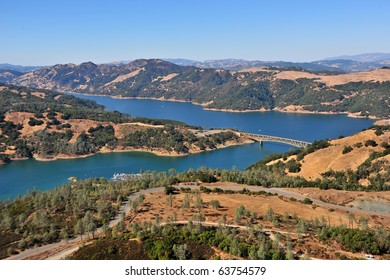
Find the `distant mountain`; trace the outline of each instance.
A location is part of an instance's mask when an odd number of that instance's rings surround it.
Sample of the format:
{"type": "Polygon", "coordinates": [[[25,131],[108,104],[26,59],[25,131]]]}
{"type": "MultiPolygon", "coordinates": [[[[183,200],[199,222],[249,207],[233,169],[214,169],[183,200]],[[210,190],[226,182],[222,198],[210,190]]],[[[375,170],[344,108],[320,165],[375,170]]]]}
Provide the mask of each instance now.
{"type": "Polygon", "coordinates": [[[200,61],[194,60],[185,59],[181,58],[162,58],[162,60],[170,62],[178,65],[185,66],[196,66],[197,63],[200,63],[200,61]]]}
{"type": "Polygon", "coordinates": [[[0,69],[0,83],[5,83],[13,79],[22,75],[24,73],[18,71],[10,70],[0,69]]]}
{"type": "Polygon", "coordinates": [[[180,65],[185,66],[195,66],[201,68],[211,68],[229,70],[241,70],[256,67],[268,66],[283,67],[292,67],[301,68],[310,71],[335,71],[340,72],[340,69],[324,65],[317,64],[313,63],[301,63],[278,61],[262,61],[256,60],[252,61],[240,59],[229,59],[211,60],[201,61],[182,59],[167,59],[167,61],[180,65]]]}
{"type": "Polygon", "coordinates": [[[147,81],[150,82],[150,78],[156,79],[160,76],[164,76],[174,72],[182,72],[185,67],[177,65],[157,59],[147,60],[143,59],[139,59],[126,64],[111,65],[107,64],[95,64],[91,62],[86,62],[79,65],[73,64],[58,64],[51,67],[45,67],[25,74],[9,82],[20,85],[29,85],[29,87],[52,89],[62,91],[70,91],[90,93],[95,93],[100,90],[104,93],[116,92],[121,95],[123,90],[130,89],[137,85],[131,83],[135,78],[140,79],[139,83],[143,84],[147,81]]]}
{"type": "Polygon", "coordinates": [[[330,67],[334,69],[338,69],[340,71],[346,72],[348,73],[353,72],[357,72],[368,71],[384,67],[385,66],[390,66],[390,60],[389,63],[383,63],[383,64],[376,62],[364,62],[349,60],[342,59],[338,59],[336,60],[327,60],[312,62],[313,63],[326,67],[330,67]]]}
{"type": "Polygon", "coordinates": [[[0,69],[3,70],[12,70],[20,72],[26,72],[39,69],[43,67],[41,66],[27,66],[15,65],[6,63],[4,64],[0,64],[0,69]]]}
{"type": "Polygon", "coordinates": [[[325,60],[309,62],[296,62],[274,61],[251,61],[239,59],[229,59],[213,60],[199,61],[180,59],[169,59],[170,62],[185,66],[194,66],[202,68],[211,68],[229,70],[241,70],[256,67],[269,66],[273,67],[296,68],[301,68],[308,71],[317,72],[335,72],[335,73],[368,71],[380,68],[384,66],[390,66],[390,61],[374,62],[362,62],[342,59],[334,60],[325,60]]]}
{"type": "Polygon", "coordinates": [[[240,59],[226,59],[201,61],[182,59],[167,59],[167,61],[184,66],[194,66],[202,68],[210,68],[232,70],[241,70],[256,67],[269,66],[274,67],[297,67],[308,71],[319,72],[329,71],[338,73],[343,72],[349,73],[354,72],[368,71],[380,68],[384,66],[390,66],[390,54],[361,54],[363,55],[349,56],[343,56],[332,58],[328,58],[323,60],[310,62],[297,62],[275,61],[266,61],[254,60],[252,61],[240,59]]]}
{"type": "Polygon", "coordinates": [[[376,62],[381,63],[384,61],[388,61],[386,62],[387,64],[390,60],[390,53],[364,53],[366,54],[352,55],[346,55],[323,59],[326,60],[349,60],[361,62],[376,62]]]}
{"type": "MultiPolygon", "coordinates": [[[[347,55],[323,59],[318,61],[306,62],[271,61],[269,61],[236,59],[235,58],[210,60],[201,61],[181,58],[161,58],[161,60],[182,66],[193,66],[201,68],[210,68],[228,70],[241,70],[256,67],[268,66],[272,67],[293,68],[301,68],[308,71],[317,72],[331,72],[338,73],[347,72],[345,73],[355,72],[368,71],[384,67],[385,66],[390,67],[390,53],[366,53],[368,54],[352,55],[347,55]]],[[[0,69],[12,70],[25,73],[31,71],[43,68],[43,66],[24,66],[8,64],[0,64],[0,69]]],[[[119,60],[99,65],[117,66],[126,65],[132,62],[132,60],[119,60]]]]}
{"type": "Polygon", "coordinates": [[[114,65],[103,64],[99,65],[89,62],[78,65],[72,64],[60,64],[26,73],[9,81],[10,84],[69,92],[76,92],[92,94],[102,94],[112,96],[173,99],[199,103],[210,109],[257,110],[308,111],[329,112],[344,112],[355,113],[363,116],[390,117],[390,69],[381,69],[369,72],[345,74],[326,73],[316,74],[294,67],[285,68],[273,66],[248,67],[251,69],[238,71],[177,65],[160,59],[139,59],[126,64],[114,65]]]}

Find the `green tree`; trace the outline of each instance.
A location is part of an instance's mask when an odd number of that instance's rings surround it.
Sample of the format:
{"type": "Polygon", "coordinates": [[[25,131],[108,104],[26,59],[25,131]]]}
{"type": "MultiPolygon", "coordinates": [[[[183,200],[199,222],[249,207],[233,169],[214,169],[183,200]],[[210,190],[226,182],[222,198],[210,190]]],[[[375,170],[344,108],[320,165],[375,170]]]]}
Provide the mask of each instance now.
{"type": "Polygon", "coordinates": [[[75,225],[74,229],[75,233],[80,235],[81,240],[83,240],[83,237],[82,236],[85,232],[85,226],[84,228],[83,220],[78,220],[76,224],[75,225]]]}
{"type": "Polygon", "coordinates": [[[203,199],[201,197],[200,193],[196,193],[195,198],[195,206],[198,210],[199,214],[201,212],[204,207],[203,199]]]}
{"type": "Polygon", "coordinates": [[[219,208],[220,208],[220,202],[217,200],[214,199],[210,201],[210,203],[213,209],[215,210],[219,208]]]}
{"type": "Polygon", "coordinates": [[[185,209],[190,207],[190,196],[187,192],[184,196],[182,203],[182,208],[185,209]]]}
{"type": "Polygon", "coordinates": [[[354,226],[355,215],[352,213],[348,213],[347,218],[348,216],[349,226],[351,228],[355,227],[354,226]]]}
{"type": "Polygon", "coordinates": [[[173,198],[174,200],[173,194],[170,193],[167,197],[166,200],[168,206],[171,207],[173,206],[173,198]]]}
{"type": "Polygon", "coordinates": [[[68,231],[67,228],[62,228],[60,232],[60,235],[61,239],[65,240],[66,242],[67,243],[68,243],[69,237],[68,231]]]}
{"type": "Polygon", "coordinates": [[[221,217],[219,221],[219,222],[222,226],[226,226],[227,222],[227,215],[224,213],[221,217]]]}
{"type": "Polygon", "coordinates": [[[270,221],[272,221],[274,218],[274,212],[272,208],[270,206],[267,210],[265,215],[267,220],[270,221]]]}
{"type": "Polygon", "coordinates": [[[186,260],[187,258],[187,245],[185,244],[174,244],[172,249],[174,253],[174,254],[178,260],[186,260]]]}

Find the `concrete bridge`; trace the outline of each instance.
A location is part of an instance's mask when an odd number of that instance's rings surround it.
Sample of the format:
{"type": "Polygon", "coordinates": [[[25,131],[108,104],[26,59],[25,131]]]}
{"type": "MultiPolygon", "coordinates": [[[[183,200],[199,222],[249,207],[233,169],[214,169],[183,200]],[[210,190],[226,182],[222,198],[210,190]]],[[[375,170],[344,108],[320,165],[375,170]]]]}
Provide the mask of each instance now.
{"type": "Polygon", "coordinates": [[[290,145],[301,148],[301,147],[305,147],[311,144],[310,142],[307,142],[293,139],[285,138],[274,136],[258,134],[246,133],[241,133],[241,136],[246,136],[249,138],[262,144],[264,142],[276,142],[290,145]]]}

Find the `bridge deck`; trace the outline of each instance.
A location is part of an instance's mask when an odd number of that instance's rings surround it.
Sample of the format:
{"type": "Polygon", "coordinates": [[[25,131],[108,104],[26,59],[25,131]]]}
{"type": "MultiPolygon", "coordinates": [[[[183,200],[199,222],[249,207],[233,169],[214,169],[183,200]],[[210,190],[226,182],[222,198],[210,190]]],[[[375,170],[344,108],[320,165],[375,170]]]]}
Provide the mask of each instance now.
{"type": "Polygon", "coordinates": [[[311,144],[310,142],[306,142],[304,141],[286,138],[274,136],[258,134],[245,133],[245,135],[246,135],[256,141],[265,142],[275,142],[282,143],[298,147],[305,147],[311,144]]]}

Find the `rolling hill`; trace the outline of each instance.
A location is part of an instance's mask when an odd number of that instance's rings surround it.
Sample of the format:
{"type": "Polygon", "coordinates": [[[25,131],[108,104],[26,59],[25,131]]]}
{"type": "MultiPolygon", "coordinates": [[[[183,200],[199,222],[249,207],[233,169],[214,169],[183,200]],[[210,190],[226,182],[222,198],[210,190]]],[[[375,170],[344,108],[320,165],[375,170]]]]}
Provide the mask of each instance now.
{"type": "Polygon", "coordinates": [[[332,140],[323,140],[316,142],[310,147],[296,151],[292,151],[283,155],[275,155],[264,159],[248,168],[250,169],[264,169],[274,172],[278,171],[292,178],[300,178],[310,182],[314,186],[324,189],[363,190],[389,190],[390,186],[390,127],[387,121],[387,125],[378,125],[350,136],[332,140]]]}
{"type": "Polygon", "coordinates": [[[370,116],[378,118],[388,118],[390,114],[390,70],[385,68],[366,72],[340,74],[325,72],[317,73],[305,71],[300,68],[262,67],[250,68],[238,71],[207,68],[200,68],[193,66],[181,66],[158,59],[139,59],[126,64],[112,65],[103,64],[99,65],[89,62],[78,65],[72,64],[60,64],[33,71],[14,78],[9,83],[23,86],[69,92],[106,95],[118,97],[158,98],[189,101],[201,104],[209,109],[228,110],[275,110],[301,112],[307,111],[314,112],[351,113],[360,116],[370,116]]]}

